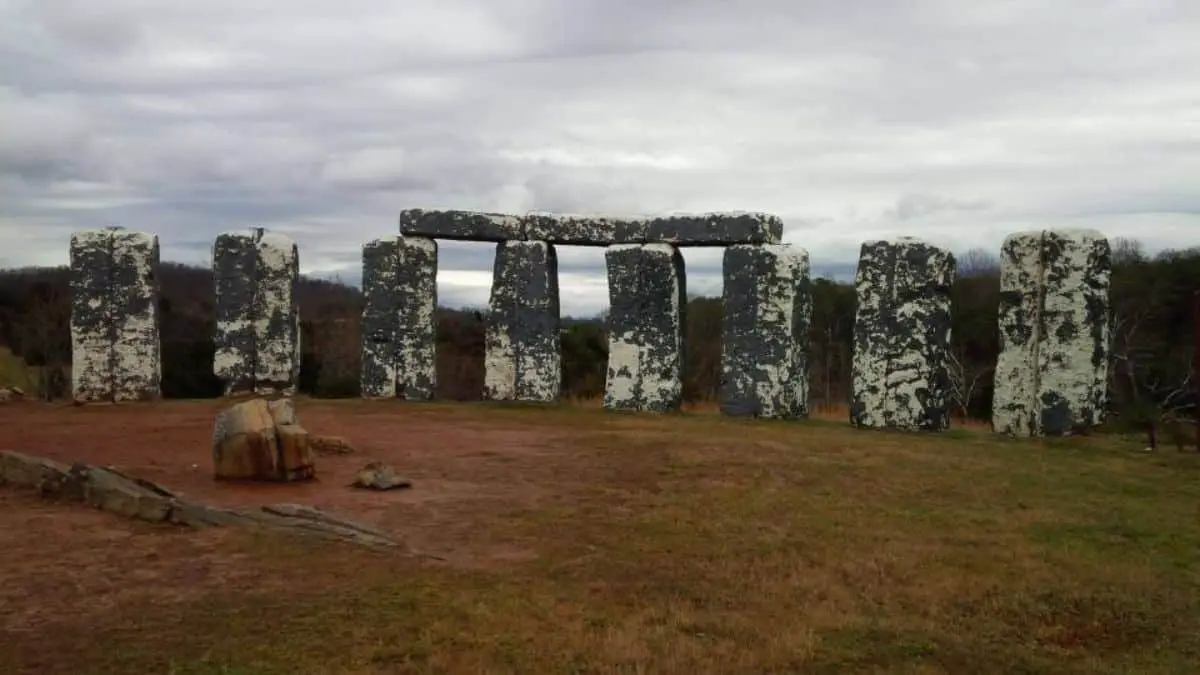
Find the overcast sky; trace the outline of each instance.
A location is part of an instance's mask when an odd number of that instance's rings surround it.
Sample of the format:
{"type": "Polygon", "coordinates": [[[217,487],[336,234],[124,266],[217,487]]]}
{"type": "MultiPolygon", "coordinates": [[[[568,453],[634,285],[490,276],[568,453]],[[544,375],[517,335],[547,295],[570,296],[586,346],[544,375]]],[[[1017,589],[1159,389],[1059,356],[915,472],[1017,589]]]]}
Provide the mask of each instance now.
{"type": "MultiPolygon", "coordinates": [[[[1150,249],[1200,244],[1200,2],[1069,0],[908,1],[862,0],[471,0],[204,0],[0,0],[0,267],[65,263],[70,230],[114,224],[159,234],[164,259],[206,265],[217,232],[261,225],[298,240],[303,272],[358,280],[362,242],[396,233],[399,210],[410,207],[633,213],[723,210],[764,210],[785,218],[785,239],[809,249],[817,273],[850,274],[863,239],[914,234],[961,252],[976,245],[995,250],[1008,232],[1048,226],[1095,227],[1112,237],[1136,236],[1150,249]]],[[[446,304],[484,304],[490,284],[491,245],[442,244],[439,289],[446,304]]],[[[608,303],[601,248],[560,250],[564,312],[589,315],[608,303]]],[[[719,293],[720,250],[686,251],[691,289],[719,293]]]]}

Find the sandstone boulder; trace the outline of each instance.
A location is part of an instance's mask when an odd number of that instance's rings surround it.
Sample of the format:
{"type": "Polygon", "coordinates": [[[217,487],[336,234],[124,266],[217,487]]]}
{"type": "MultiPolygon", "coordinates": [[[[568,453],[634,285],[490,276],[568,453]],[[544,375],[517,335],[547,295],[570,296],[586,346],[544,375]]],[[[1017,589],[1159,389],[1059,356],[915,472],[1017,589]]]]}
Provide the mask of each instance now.
{"type": "Polygon", "coordinates": [[[214,477],[218,479],[236,479],[283,482],[310,479],[315,475],[314,458],[307,432],[298,423],[292,403],[288,398],[270,402],[263,399],[253,399],[232,406],[219,414],[214,425],[213,445],[214,477]]]}

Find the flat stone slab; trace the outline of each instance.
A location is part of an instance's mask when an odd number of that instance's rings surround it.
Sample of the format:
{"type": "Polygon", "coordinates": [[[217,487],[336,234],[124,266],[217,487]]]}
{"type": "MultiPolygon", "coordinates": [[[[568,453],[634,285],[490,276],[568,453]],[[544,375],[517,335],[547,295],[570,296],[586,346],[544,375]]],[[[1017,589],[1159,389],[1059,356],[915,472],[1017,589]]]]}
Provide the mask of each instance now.
{"type": "Polygon", "coordinates": [[[724,246],[742,244],[776,244],[782,240],[783,224],[778,216],[754,212],[719,212],[654,216],[629,216],[566,214],[535,212],[521,216],[456,210],[407,209],[400,213],[400,230],[401,234],[444,239],[498,242],[509,241],[542,241],[552,244],[592,246],[607,246],[621,244],[668,243],[678,246],[724,246]]]}
{"type": "Polygon", "coordinates": [[[460,210],[442,210],[408,209],[401,212],[399,222],[399,230],[402,235],[453,240],[496,242],[524,239],[523,226],[519,217],[511,215],[460,210]]]}

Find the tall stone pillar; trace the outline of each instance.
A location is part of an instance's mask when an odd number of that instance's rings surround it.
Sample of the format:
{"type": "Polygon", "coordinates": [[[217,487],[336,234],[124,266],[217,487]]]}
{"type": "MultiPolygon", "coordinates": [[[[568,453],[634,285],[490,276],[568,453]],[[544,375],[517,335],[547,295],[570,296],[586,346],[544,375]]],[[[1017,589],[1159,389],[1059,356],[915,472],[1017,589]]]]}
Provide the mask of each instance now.
{"type": "Polygon", "coordinates": [[[1095,230],[1047,230],[1010,234],[1001,248],[1001,288],[999,314],[1000,348],[994,385],[993,426],[996,431],[1017,436],[1045,436],[1060,435],[1101,423],[1106,400],[1109,351],[1109,301],[1111,254],[1108,240],[1095,230]]]}
{"type": "Polygon", "coordinates": [[[160,254],[157,236],[115,227],[74,233],[70,241],[72,368],[73,397],[80,401],[119,401],[155,399],[161,396],[161,350],[158,305],[159,290],[157,277],[160,254]]]}
{"type": "Polygon", "coordinates": [[[808,415],[808,334],[812,309],[808,251],[786,244],[771,245],[737,245],[726,248],[723,261],[724,304],[721,398],[721,410],[725,415],[771,418],[800,418],[808,415]]]}
{"type": "Polygon", "coordinates": [[[361,363],[360,386],[362,398],[391,398],[396,396],[397,375],[396,358],[401,303],[402,299],[398,281],[400,242],[399,236],[371,240],[362,246],[362,288],[364,299],[361,323],[361,363]]]}
{"type": "Polygon", "coordinates": [[[613,244],[606,251],[610,306],[608,321],[609,349],[604,407],[611,410],[664,412],[678,409],[682,402],[682,374],[685,355],[686,297],[686,275],[682,256],[674,245],[659,244],[613,244]]]}
{"type": "Polygon", "coordinates": [[[253,393],[263,395],[294,394],[299,375],[300,355],[299,309],[296,294],[299,277],[298,249],[295,243],[284,235],[266,232],[263,228],[253,228],[247,232],[229,232],[218,235],[213,247],[216,329],[215,333],[214,374],[225,382],[226,395],[253,393]]]}
{"type": "Polygon", "coordinates": [[[857,308],[855,321],[850,422],[857,427],[936,431],[949,427],[949,379],[948,360],[951,325],[950,292],[955,273],[955,260],[948,251],[907,236],[890,241],[875,241],[863,243],[856,276],[857,308]]]}
{"type": "Polygon", "coordinates": [[[436,395],[436,288],[437,246],[434,240],[422,237],[399,236],[373,240],[363,246],[363,289],[365,300],[362,323],[362,366],[361,381],[362,395],[369,398],[396,397],[408,400],[430,400],[436,395]]]}
{"type": "Polygon", "coordinates": [[[552,402],[558,399],[561,387],[560,311],[556,252],[552,244],[542,241],[505,241],[497,245],[485,338],[486,348],[484,394],[485,399],[537,402],[552,402]]]}

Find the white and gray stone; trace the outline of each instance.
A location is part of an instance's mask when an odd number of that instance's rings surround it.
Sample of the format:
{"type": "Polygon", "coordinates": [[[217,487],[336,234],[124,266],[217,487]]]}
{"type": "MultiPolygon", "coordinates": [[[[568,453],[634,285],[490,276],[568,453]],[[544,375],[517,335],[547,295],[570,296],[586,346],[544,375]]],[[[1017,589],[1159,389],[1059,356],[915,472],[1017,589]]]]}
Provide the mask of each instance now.
{"type": "Polygon", "coordinates": [[[248,231],[223,233],[217,236],[213,249],[216,329],[215,333],[214,374],[225,383],[226,395],[249,393],[294,395],[299,374],[300,356],[299,308],[296,293],[299,277],[298,247],[289,237],[257,228],[248,231]]]}
{"type": "Polygon", "coordinates": [[[362,366],[361,379],[362,395],[369,398],[396,397],[408,400],[430,400],[436,396],[436,290],[437,245],[434,240],[422,237],[399,236],[373,240],[363,246],[363,290],[365,298],[362,328],[362,366]]]}
{"type": "Polygon", "coordinates": [[[948,360],[951,325],[950,292],[955,273],[955,260],[950,252],[910,237],[863,243],[856,275],[857,309],[855,320],[850,422],[857,427],[934,431],[943,430],[949,427],[949,379],[948,360]]]}
{"type": "Polygon", "coordinates": [[[525,239],[546,241],[551,244],[605,246],[618,244],[669,243],[679,246],[720,246],[744,244],[777,244],[782,238],[782,221],[776,216],[761,213],[739,212],[714,213],[678,214],[663,216],[627,217],[541,213],[531,213],[522,217],[525,239]]]}
{"type": "Polygon", "coordinates": [[[607,215],[584,215],[535,212],[523,216],[456,210],[407,209],[400,213],[400,232],[405,235],[454,240],[486,241],[499,243],[507,241],[544,241],[550,244],[604,246],[619,244],[670,243],[679,246],[720,246],[744,244],[773,244],[781,242],[783,226],[781,219],[771,214],[748,212],[719,212],[657,216],[622,217],[607,215]]]}
{"type": "Polygon", "coordinates": [[[609,349],[604,407],[611,410],[665,412],[678,409],[682,402],[682,373],[685,360],[686,278],[683,258],[677,248],[669,244],[622,244],[608,247],[606,253],[610,306],[608,319],[609,349]]]}
{"type": "Polygon", "coordinates": [[[723,258],[724,298],[722,377],[720,386],[721,410],[726,415],[771,418],[802,418],[808,415],[808,332],[812,313],[809,257],[806,250],[786,244],[771,245],[740,245],[727,248],[723,258]]]}
{"type": "Polygon", "coordinates": [[[677,246],[720,246],[744,244],[776,244],[781,241],[783,228],[782,220],[776,216],[764,213],[742,212],[717,212],[700,214],[683,214],[655,217],[650,220],[647,227],[647,241],[671,243],[677,246]]]}
{"type": "Polygon", "coordinates": [[[103,401],[112,399],[112,353],[115,340],[114,324],[112,320],[113,305],[110,291],[113,262],[111,253],[112,237],[110,229],[73,232],[70,242],[70,281],[72,310],[70,323],[72,343],[72,380],[73,398],[82,401],[103,401]]]}
{"type": "Polygon", "coordinates": [[[616,243],[643,243],[647,241],[650,217],[617,217],[613,216],[542,213],[529,213],[522,217],[524,232],[526,239],[566,245],[607,246],[616,243]]]}
{"type": "Polygon", "coordinates": [[[296,291],[299,283],[299,267],[298,246],[289,238],[280,234],[263,231],[256,241],[256,249],[258,265],[255,293],[256,316],[255,320],[256,350],[255,392],[260,395],[282,394],[288,396],[294,396],[299,375],[300,355],[300,329],[298,300],[296,291]]]}
{"type": "Polygon", "coordinates": [[[525,239],[521,218],[512,215],[456,210],[407,209],[400,213],[399,226],[401,235],[457,240],[500,242],[525,239]]]}
{"type": "Polygon", "coordinates": [[[255,358],[257,340],[255,327],[256,307],[256,281],[258,265],[255,241],[261,230],[220,233],[215,239],[213,249],[213,267],[215,290],[214,314],[215,318],[213,374],[224,383],[226,395],[253,392],[256,371],[255,358]]]}
{"type": "Polygon", "coordinates": [[[153,399],[161,396],[161,351],[158,309],[158,283],[159,245],[154,235],[112,227],[99,230],[74,232],[70,240],[72,368],[73,396],[78,401],[120,401],[153,399]]]}
{"type": "Polygon", "coordinates": [[[113,334],[112,383],[114,401],[152,400],[161,397],[161,355],[158,272],[160,257],[159,241],[156,235],[115,229],[112,234],[112,281],[111,285],[113,334]]]}
{"type": "Polygon", "coordinates": [[[510,241],[497,244],[485,337],[486,346],[484,396],[488,400],[537,402],[553,402],[558,399],[561,388],[562,368],[560,342],[560,312],[557,261],[554,246],[542,241],[510,241]]]}
{"type": "Polygon", "coordinates": [[[432,400],[436,395],[437,377],[436,324],[437,289],[436,281],[438,250],[436,242],[431,238],[405,236],[400,238],[400,263],[397,279],[401,295],[399,328],[397,334],[397,397],[407,400],[432,400]]]}
{"type": "Polygon", "coordinates": [[[399,236],[371,240],[362,246],[362,287],[364,299],[361,328],[361,395],[365,398],[391,398],[396,396],[397,375],[396,358],[401,303],[402,299],[398,282],[400,242],[399,236]]]}
{"type": "Polygon", "coordinates": [[[1111,254],[1108,240],[1095,230],[1047,230],[1017,233],[1007,237],[1001,248],[1001,288],[999,312],[1000,346],[994,386],[993,426],[996,431],[1017,436],[1050,436],[1067,434],[1102,423],[1106,400],[1109,351],[1109,301],[1111,254]]]}

